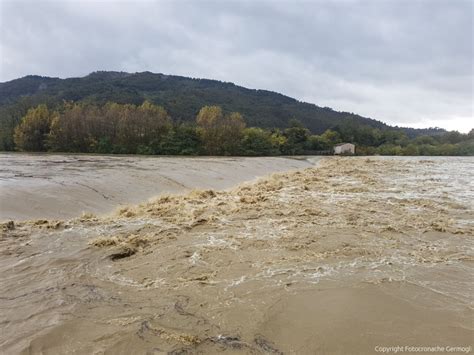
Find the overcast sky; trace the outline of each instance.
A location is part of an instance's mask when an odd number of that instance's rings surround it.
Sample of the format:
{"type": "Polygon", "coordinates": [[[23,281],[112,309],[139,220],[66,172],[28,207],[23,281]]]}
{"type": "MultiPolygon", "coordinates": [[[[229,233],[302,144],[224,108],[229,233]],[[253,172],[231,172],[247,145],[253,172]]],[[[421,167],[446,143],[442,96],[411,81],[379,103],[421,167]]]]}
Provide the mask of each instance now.
{"type": "Polygon", "coordinates": [[[435,126],[467,132],[474,127],[473,110],[473,0],[437,0],[293,1],[289,0],[257,1],[81,1],[1,0],[0,34],[0,81],[6,81],[30,74],[60,77],[82,76],[97,70],[115,70],[131,72],[148,71],[229,81],[246,87],[272,90],[309,102],[343,111],[353,112],[392,124],[415,127],[435,126]]]}

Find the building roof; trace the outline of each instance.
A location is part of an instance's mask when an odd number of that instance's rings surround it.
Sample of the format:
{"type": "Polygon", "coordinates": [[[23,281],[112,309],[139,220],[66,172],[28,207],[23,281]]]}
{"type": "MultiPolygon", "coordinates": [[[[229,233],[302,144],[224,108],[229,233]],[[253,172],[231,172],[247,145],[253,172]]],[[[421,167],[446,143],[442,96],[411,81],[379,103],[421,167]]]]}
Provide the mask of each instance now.
{"type": "Polygon", "coordinates": [[[354,145],[353,143],[349,143],[345,142],[347,143],[340,143],[335,145],[334,147],[342,146],[347,144],[354,145]]]}

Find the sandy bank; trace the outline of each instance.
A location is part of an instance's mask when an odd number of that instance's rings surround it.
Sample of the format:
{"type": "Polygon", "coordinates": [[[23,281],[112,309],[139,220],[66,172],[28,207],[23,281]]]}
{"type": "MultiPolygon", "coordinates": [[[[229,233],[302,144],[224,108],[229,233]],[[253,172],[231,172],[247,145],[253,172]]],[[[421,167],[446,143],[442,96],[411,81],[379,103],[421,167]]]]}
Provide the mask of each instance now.
{"type": "Polygon", "coordinates": [[[307,167],[319,158],[301,159],[279,157],[257,158],[195,157],[157,157],[37,154],[13,154],[1,153],[0,158],[0,221],[9,219],[20,220],[35,218],[69,218],[77,216],[83,212],[100,213],[110,212],[118,206],[141,202],[164,192],[177,192],[199,188],[210,188],[219,189],[231,187],[239,183],[272,173],[307,167]]]}

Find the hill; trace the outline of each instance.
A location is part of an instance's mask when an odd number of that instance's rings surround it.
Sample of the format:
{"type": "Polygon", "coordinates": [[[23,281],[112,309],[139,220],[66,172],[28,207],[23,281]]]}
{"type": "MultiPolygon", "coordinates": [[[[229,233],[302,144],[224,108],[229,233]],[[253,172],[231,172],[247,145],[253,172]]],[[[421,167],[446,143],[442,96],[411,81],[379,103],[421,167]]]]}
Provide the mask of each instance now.
{"type": "MultiPolygon", "coordinates": [[[[345,122],[349,122],[381,129],[393,128],[379,121],[348,112],[339,112],[327,107],[320,107],[314,104],[302,102],[287,96],[272,91],[248,89],[231,83],[205,79],[199,79],[146,72],[132,74],[121,72],[100,71],[92,73],[84,77],[63,79],[38,76],[28,76],[0,84],[0,127],[7,129],[12,122],[17,122],[19,114],[25,113],[27,108],[43,103],[54,107],[65,100],[82,101],[101,104],[109,101],[124,103],[141,104],[145,99],[164,107],[176,122],[193,121],[200,108],[206,105],[217,105],[222,107],[225,112],[238,111],[243,115],[248,125],[267,128],[286,128],[292,118],[298,119],[313,133],[318,134],[345,122]]],[[[417,129],[401,128],[411,137],[424,134],[436,134],[444,132],[438,129],[417,129]]]]}

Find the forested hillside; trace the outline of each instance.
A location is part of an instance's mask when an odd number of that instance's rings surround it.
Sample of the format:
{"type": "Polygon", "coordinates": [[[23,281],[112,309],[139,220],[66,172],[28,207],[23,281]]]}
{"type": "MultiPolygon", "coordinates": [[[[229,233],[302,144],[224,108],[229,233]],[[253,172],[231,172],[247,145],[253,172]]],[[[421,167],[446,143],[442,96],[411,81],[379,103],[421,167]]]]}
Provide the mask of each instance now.
{"type": "Polygon", "coordinates": [[[357,143],[359,154],[416,155],[474,155],[473,131],[468,135],[436,129],[416,129],[391,127],[379,121],[302,102],[274,92],[248,89],[226,82],[149,73],[95,72],[85,77],[65,79],[31,76],[0,84],[0,150],[146,154],[274,155],[287,154],[319,154],[331,151],[333,145],[345,141],[357,143]]]}
{"type": "MultiPolygon", "coordinates": [[[[392,128],[379,121],[344,112],[338,112],[328,108],[324,108],[308,103],[300,102],[294,99],[271,91],[247,89],[230,83],[204,79],[197,79],[146,72],[132,74],[120,72],[95,72],[85,77],[64,79],[35,76],[29,76],[0,84],[0,149],[4,150],[13,149],[13,129],[30,108],[45,104],[51,109],[56,109],[62,105],[64,101],[83,102],[89,104],[103,105],[109,102],[140,105],[146,100],[164,108],[174,122],[194,122],[196,115],[203,106],[219,105],[225,113],[238,112],[242,114],[248,126],[267,128],[287,128],[291,119],[297,119],[313,133],[320,134],[343,123],[363,125],[383,130],[392,128]]],[[[427,130],[401,129],[410,137],[425,134],[440,134],[442,130],[431,129],[427,130]]]]}
{"type": "Polygon", "coordinates": [[[352,119],[379,128],[386,127],[383,123],[356,115],[337,112],[327,108],[322,108],[312,104],[304,103],[280,94],[264,90],[251,90],[228,83],[212,80],[187,78],[176,76],[149,73],[149,72],[133,74],[113,72],[95,72],[83,78],[60,79],[34,76],[30,76],[9,82],[0,84],[0,105],[17,102],[20,97],[28,97],[28,101],[34,104],[46,103],[54,105],[63,101],[82,101],[100,104],[108,102],[140,104],[146,100],[164,107],[175,121],[192,121],[201,107],[208,105],[220,105],[226,112],[239,111],[244,115],[249,125],[265,127],[285,128],[291,118],[296,118],[315,133],[320,133],[343,120],[352,119]]]}

